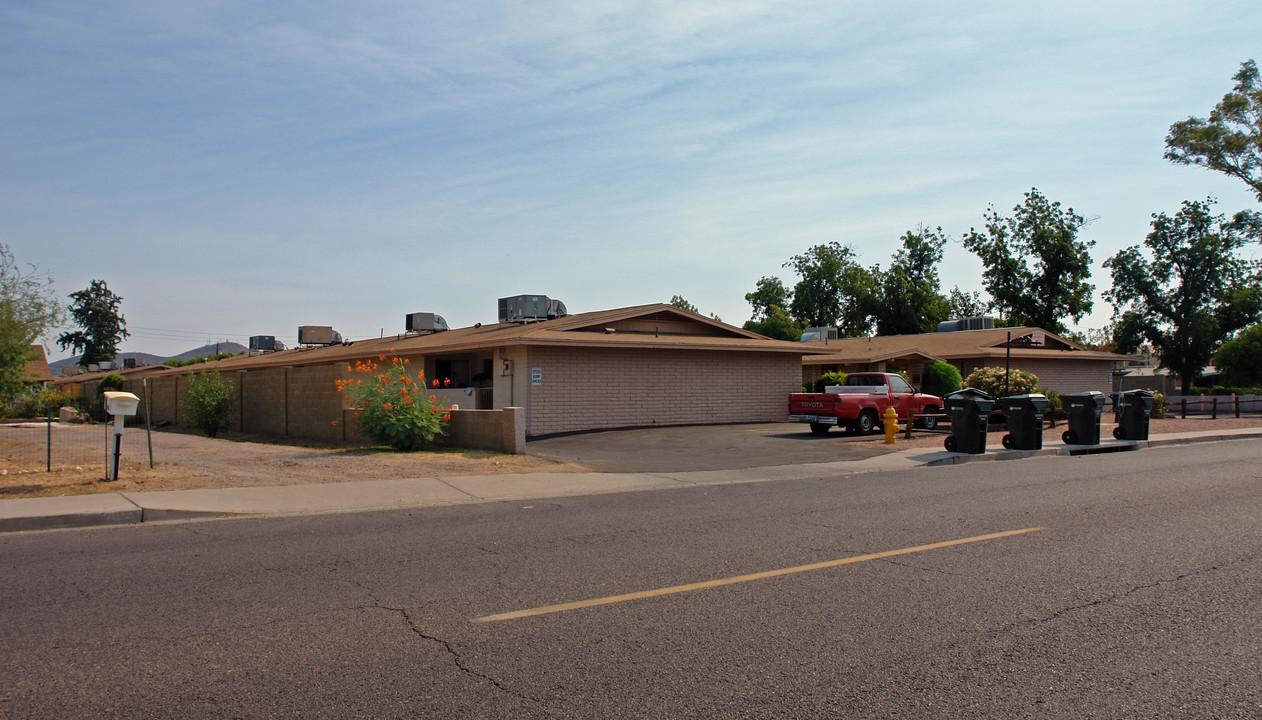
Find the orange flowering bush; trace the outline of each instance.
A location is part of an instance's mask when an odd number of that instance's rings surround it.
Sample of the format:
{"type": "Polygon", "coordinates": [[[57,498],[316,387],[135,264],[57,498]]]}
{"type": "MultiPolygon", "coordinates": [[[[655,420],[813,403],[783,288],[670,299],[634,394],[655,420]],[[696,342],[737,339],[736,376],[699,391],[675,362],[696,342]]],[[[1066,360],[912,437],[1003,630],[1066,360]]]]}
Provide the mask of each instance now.
{"type": "Polygon", "coordinates": [[[337,381],[338,391],[348,397],[353,413],[365,435],[398,450],[412,450],[444,433],[450,415],[434,395],[426,395],[426,385],[423,370],[413,376],[409,373],[406,359],[390,358],[388,366],[386,356],[380,356],[380,362],[361,361],[347,367],[352,377],[337,381]]]}

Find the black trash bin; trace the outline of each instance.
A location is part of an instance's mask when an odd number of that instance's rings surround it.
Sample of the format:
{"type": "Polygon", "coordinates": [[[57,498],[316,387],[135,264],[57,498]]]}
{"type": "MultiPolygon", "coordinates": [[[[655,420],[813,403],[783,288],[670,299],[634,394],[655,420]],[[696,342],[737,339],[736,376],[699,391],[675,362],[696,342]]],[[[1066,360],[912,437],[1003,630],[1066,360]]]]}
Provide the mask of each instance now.
{"type": "Polygon", "coordinates": [[[949,451],[973,454],[985,454],[988,418],[995,404],[994,399],[985,392],[972,388],[964,388],[943,397],[945,408],[951,419],[951,435],[944,440],[945,449],[949,451]]]}
{"type": "Polygon", "coordinates": [[[1116,394],[1116,399],[1118,411],[1118,424],[1112,433],[1116,439],[1137,441],[1148,439],[1151,409],[1154,403],[1155,397],[1152,393],[1146,390],[1132,390],[1116,394]]]}
{"type": "Polygon", "coordinates": [[[1061,435],[1065,444],[1098,445],[1100,441],[1100,419],[1108,397],[1101,392],[1093,391],[1084,393],[1064,394],[1060,398],[1067,415],[1069,428],[1061,435]]]}
{"type": "Polygon", "coordinates": [[[1003,397],[998,402],[1007,419],[1008,433],[1003,436],[1002,443],[1005,448],[1021,450],[1037,450],[1042,448],[1044,412],[1049,404],[1047,397],[1041,394],[1025,394],[1021,395],[1003,397]]]}

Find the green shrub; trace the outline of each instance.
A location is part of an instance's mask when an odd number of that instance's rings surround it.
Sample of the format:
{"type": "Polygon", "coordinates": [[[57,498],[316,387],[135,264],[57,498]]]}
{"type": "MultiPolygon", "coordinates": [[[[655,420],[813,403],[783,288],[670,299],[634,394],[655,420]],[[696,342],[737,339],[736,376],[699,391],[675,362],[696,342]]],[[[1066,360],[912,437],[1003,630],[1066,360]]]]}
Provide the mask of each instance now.
{"type": "Polygon", "coordinates": [[[1039,388],[1035,391],[1046,396],[1048,400],[1048,411],[1060,411],[1062,408],[1062,402],[1059,392],[1050,388],[1039,388]]]}
{"type": "Polygon", "coordinates": [[[15,399],[10,408],[10,417],[27,419],[32,418],[46,418],[50,413],[55,417],[60,407],[74,404],[72,397],[65,391],[50,386],[37,389],[33,389],[15,399]]]}
{"type": "Polygon", "coordinates": [[[1220,396],[1227,395],[1255,395],[1262,394],[1262,388],[1250,387],[1238,387],[1217,385],[1212,387],[1205,387],[1193,386],[1188,394],[1191,395],[1216,395],[1220,396]]]}
{"type": "Polygon", "coordinates": [[[816,380],[812,389],[807,391],[812,391],[817,393],[824,392],[824,388],[827,386],[844,384],[846,378],[848,374],[844,372],[836,371],[829,371],[824,373],[816,380]]]}
{"type": "Polygon", "coordinates": [[[223,377],[217,369],[197,374],[189,373],[189,382],[187,397],[189,402],[188,419],[211,438],[216,437],[219,431],[227,427],[233,397],[233,387],[231,381],[223,377]]]}
{"type": "Polygon", "coordinates": [[[933,395],[942,396],[960,389],[962,380],[959,370],[952,364],[942,361],[936,361],[925,368],[923,375],[922,392],[933,395]]]}
{"type": "MultiPolygon", "coordinates": [[[[392,358],[389,366],[383,368],[375,362],[362,361],[348,367],[351,378],[337,381],[338,390],[349,397],[351,407],[364,435],[398,450],[408,451],[430,442],[445,431],[445,424],[451,419],[448,410],[442,406],[435,395],[427,393],[423,371],[417,372],[415,380],[409,375],[406,359],[392,358]]],[[[386,356],[379,356],[383,363],[386,356]]]]}
{"type": "Polygon", "coordinates": [[[1038,378],[1032,373],[1023,370],[1013,369],[1008,372],[1007,388],[1005,391],[1005,372],[1003,368],[988,367],[975,370],[962,381],[964,386],[980,390],[996,398],[1007,395],[1017,395],[1033,393],[1038,391],[1038,378]]]}
{"type": "Polygon", "coordinates": [[[97,393],[100,395],[107,391],[117,391],[122,390],[126,381],[122,375],[117,373],[110,373],[101,378],[97,386],[97,393]]]}

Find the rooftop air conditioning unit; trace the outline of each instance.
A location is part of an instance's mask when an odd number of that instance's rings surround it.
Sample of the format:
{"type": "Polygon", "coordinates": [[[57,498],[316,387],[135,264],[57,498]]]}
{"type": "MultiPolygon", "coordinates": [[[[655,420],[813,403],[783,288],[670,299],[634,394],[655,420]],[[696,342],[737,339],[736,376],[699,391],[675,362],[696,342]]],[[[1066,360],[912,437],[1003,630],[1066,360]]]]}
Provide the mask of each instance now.
{"type": "Polygon", "coordinates": [[[430,312],[419,312],[406,315],[405,322],[405,330],[410,333],[415,332],[438,332],[448,330],[449,326],[443,317],[430,312]]]}
{"type": "Polygon", "coordinates": [[[128,369],[133,369],[137,367],[137,359],[133,357],[131,358],[123,358],[123,368],[128,369]]]}
{"type": "Polygon", "coordinates": [[[536,322],[564,316],[568,314],[563,302],[541,295],[521,295],[501,298],[498,301],[499,322],[536,322]]]}
{"type": "Polygon", "coordinates": [[[341,335],[330,326],[300,326],[298,329],[298,341],[300,345],[328,345],[339,344],[343,342],[341,335]]]}
{"type": "Polygon", "coordinates": [[[834,327],[813,327],[805,329],[800,338],[800,342],[824,341],[829,340],[837,340],[839,337],[838,328],[834,327]]]}
{"type": "Polygon", "coordinates": [[[958,319],[952,319],[939,323],[937,332],[950,332],[970,330],[995,329],[994,318],[987,316],[974,317],[958,319]]]}
{"type": "Polygon", "coordinates": [[[274,336],[267,336],[262,335],[258,336],[251,336],[248,340],[250,352],[269,352],[284,349],[283,345],[277,342],[274,336]]]}

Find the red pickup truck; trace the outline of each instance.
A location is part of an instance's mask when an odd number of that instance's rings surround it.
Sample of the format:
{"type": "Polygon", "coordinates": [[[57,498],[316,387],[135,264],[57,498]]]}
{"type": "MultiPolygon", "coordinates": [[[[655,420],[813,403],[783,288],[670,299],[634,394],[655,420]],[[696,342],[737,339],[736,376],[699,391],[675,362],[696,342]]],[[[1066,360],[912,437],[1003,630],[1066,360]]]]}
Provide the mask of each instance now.
{"type": "Polygon", "coordinates": [[[857,434],[868,434],[881,424],[886,409],[892,405],[901,419],[906,419],[913,410],[921,426],[930,429],[937,425],[936,415],[944,405],[938,396],[917,393],[902,376],[890,373],[861,372],[848,374],[843,385],[826,387],[824,393],[793,393],[788,398],[788,422],[809,423],[812,432],[817,435],[824,435],[834,426],[841,426],[857,434]]]}

